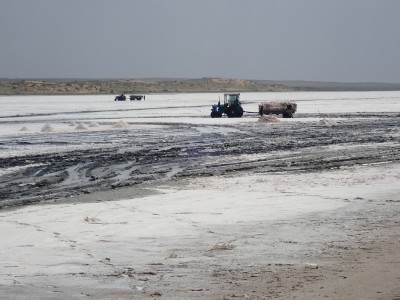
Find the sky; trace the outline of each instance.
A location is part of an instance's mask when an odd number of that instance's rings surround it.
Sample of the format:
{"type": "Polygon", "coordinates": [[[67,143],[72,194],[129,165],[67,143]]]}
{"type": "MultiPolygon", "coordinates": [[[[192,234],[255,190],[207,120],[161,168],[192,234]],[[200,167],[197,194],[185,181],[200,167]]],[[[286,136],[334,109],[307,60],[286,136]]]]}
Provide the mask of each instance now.
{"type": "Polygon", "coordinates": [[[396,0],[34,0],[0,0],[0,78],[191,78],[214,77],[269,80],[292,80],[354,82],[383,82],[400,83],[400,1],[396,0]]]}

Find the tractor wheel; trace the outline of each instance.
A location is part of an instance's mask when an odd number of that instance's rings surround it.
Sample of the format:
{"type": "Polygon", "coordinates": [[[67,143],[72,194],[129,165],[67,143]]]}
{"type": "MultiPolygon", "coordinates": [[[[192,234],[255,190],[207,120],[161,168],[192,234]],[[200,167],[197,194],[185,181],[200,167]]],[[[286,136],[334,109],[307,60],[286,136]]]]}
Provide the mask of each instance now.
{"type": "Polygon", "coordinates": [[[241,107],[237,107],[235,111],[235,117],[239,118],[243,116],[243,108],[241,107]]]}
{"type": "Polygon", "coordinates": [[[219,116],[216,115],[219,114],[215,111],[212,111],[211,114],[211,118],[215,118],[219,116]]]}
{"type": "Polygon", "coordinates": [[[227,116],[230,118],[231,118],[235,117],[235,112],[232,108],[228,108],[226,111],[227,116]]]}

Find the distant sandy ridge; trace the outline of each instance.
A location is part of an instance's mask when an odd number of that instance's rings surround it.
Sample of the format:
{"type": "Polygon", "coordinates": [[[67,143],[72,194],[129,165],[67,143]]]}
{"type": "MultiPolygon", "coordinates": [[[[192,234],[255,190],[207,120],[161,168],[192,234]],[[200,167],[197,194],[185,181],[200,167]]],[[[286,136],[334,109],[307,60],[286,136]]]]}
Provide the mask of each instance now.
{"type": "Polygon", "coordinates": [[[138,93],[142,94],[153,93],[163,93],[224,92],[278,92],[301,91],[369,91],[400,90],[400,84],[386,83],[346,83],[324,82],[298,81],[273,81],[204,77],[199,79],[169,79],[165,78],[143,79],[0,79],[0,95],[69,95],[92,94],[115,94],[124,93],[131,94],[138,93]]]}

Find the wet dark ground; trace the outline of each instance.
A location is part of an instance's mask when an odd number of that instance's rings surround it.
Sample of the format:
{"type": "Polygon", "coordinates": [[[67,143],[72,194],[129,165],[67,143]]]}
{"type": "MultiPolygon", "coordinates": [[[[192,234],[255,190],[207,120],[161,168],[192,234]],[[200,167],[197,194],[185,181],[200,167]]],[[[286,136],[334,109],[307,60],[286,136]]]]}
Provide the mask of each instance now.
{"type": "Polygon", "coordinates": [[[0,177],[0,207],[20,205],[51,199],[58,199],[101,191],[106,191],[129,187],[146,188],[158,185],[163,182],[178,180],[183,177],[223,175],[236,175],[241,173],[311,172],[361,164],[388,163],[400,160],[400,118],[398,114],[369,114],[301,115],[302,119],[278,123],[268,123],[252,122],[227,126],[171,124],[162,124],[157,127],[145,126],[119,130],[71,133],[39,133],[0,137],[0,153],[8,153],[0,158],[1,169],[13,169],[0,177]],[[324,117],[321,121],[304,121],[315,117],[324,117]],[[44,153],[30,149],[47,149],[44,153]],[[14,156],[19,153],[27,154],[14,156]],[[73,150],[79,148],[84,150],[73,150]]]}

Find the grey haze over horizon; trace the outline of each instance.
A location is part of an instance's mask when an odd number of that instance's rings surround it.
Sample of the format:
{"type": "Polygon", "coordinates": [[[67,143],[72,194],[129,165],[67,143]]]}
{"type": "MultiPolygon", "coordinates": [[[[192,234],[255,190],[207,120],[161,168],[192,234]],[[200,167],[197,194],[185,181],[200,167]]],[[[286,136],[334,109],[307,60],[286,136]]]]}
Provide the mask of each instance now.
{"type": "Polygon", "coordinates": [[[371,82],[400,83],[400,1],[392,0],[188,0],[0,0],[0,78],[189,78],[216,77],[286,81],[371,82]]]}

